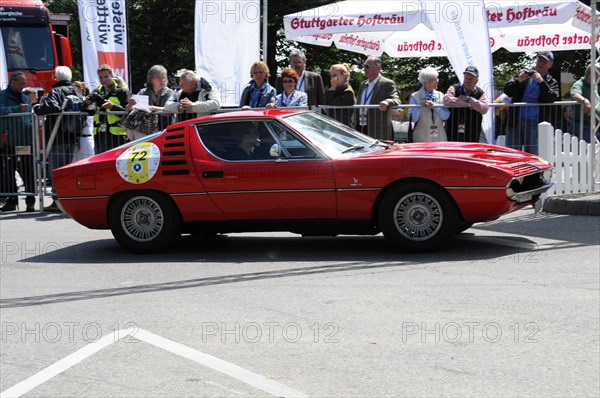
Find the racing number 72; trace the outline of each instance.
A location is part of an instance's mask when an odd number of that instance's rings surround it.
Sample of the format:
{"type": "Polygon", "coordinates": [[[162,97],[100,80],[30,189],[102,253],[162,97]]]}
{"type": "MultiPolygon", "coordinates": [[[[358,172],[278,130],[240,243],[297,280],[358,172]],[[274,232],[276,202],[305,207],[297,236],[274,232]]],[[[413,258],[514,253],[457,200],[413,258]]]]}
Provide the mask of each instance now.
{"type": "Polygon", "coordinates": [[[147,155],[147,151],[143,151],[139,152],[135,152],[131,158],[131,162],[135,162],[138,155],[142,155],[141,156],[139,159],[139,161],[143,161],[146,160],[147,155]]]}

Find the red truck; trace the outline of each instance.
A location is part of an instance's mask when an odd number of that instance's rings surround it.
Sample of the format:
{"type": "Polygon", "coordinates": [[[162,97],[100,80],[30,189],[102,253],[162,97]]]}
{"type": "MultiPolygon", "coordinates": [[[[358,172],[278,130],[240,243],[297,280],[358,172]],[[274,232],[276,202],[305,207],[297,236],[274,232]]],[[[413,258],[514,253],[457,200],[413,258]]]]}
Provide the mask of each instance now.
{"type": "Polygon", "coordinates": [[[1,0],[0,5],[0,31],[2,35],[7,65],[8,74],[18,71],[24,71],[27,77],[27,85],[48,93],[54,83],[54,69],[60,65],[72,67],[72,59],[70,43],[68,38],[54,32],[51,22],[50,13],[41,0],[1,0]]]}

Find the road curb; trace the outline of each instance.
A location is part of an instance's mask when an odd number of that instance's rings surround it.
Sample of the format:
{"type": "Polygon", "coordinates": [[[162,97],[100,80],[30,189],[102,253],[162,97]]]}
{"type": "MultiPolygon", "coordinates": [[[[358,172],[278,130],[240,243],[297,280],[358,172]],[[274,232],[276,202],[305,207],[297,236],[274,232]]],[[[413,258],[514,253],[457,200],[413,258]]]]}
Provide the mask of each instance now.
{"type": "Polygon", "coordinates": [[[584,193],[550,196],[544,201],[543,208],[544,212],[556,214],[579,215],[583,215],[600,216],[600,192],[595,192],[593,193],[584,193]]]}

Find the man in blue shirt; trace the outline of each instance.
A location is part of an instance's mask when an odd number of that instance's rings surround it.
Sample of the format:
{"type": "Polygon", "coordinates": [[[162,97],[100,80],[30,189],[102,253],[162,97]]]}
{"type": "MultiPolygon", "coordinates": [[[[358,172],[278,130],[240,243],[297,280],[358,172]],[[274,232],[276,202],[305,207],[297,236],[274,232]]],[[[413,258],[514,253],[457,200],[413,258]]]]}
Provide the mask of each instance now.
{"type": "MultiPolygon", "coordinates": [[[[554,62],[554,57],[551,51],[543,51],[538,53],[535,68],[531,70],[524,70],[506,84],[504,88],[504,93],[512,98],[512,103],[522,102],[529,103],[551,103],[560,100],[558,81],[548,73],[554,62]]],[[[509,108],[506,146],[536,154],[538,150],[538,124],[543,121],[548,122],[557,127],[557,114],[555,106],[523,106],[509,108]]]]}

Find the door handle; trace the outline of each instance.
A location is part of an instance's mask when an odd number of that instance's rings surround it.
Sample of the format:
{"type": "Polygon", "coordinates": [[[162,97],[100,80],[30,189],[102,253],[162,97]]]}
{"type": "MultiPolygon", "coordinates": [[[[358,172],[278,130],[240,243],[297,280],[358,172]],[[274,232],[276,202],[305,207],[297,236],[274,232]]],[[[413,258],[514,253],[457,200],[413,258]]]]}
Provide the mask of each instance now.
{"type": "Polygon", "coordinates": [[[222,171],[205,171],[202,173],[202,177],[205,178],[223,178],[224,176],[224,172],[222,171]]]}

